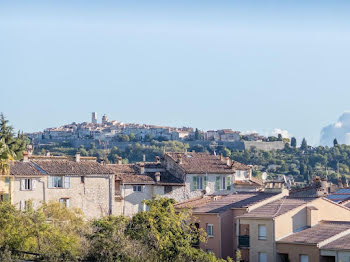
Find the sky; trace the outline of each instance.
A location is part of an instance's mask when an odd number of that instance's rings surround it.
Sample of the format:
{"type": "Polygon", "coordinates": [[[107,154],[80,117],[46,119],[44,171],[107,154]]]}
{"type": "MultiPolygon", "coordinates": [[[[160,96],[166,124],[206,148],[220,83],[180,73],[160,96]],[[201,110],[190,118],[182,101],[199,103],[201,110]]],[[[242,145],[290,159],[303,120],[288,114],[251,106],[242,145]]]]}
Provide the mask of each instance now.
{"type": "Polygon", "coordinates": [[[68,123],[90,121],[92,112],[97,111],[99,118],[106,113],[110,119],[125,122],[197,127],[203,130],[226,128],[243,131],[256,131],[266,134],[275,129],[286,130],[300,142],[304,136],[310,144],[315,145],[319,143],[321,129],[337,120],[342,113],[350,109],[350,76],[349,72],[350,50],[350,2],[333,0],[304,1],[259,0],[225,1],[190,0],[166,1],[144,0],[112,1],[102,0],[96,1],[84,0],[36,1],[0,0],[0,109],[16,129],[31,132],[68,123]]]}

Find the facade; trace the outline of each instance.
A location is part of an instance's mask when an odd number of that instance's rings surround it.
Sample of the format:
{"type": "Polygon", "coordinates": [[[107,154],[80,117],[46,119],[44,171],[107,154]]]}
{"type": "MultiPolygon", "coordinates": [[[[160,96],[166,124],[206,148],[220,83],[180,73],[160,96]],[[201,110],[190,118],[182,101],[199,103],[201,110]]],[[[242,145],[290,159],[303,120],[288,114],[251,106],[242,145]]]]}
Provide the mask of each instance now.
{"type": "Polygon", "coordinates": [[[228,257],[234,257],[235,253],[238,249],[238,236],[236,233],[237,217],[238,217],[262,205],[283,197],[287,192],[285,191],[280,193],[250,192],[242,192],[235,194],[223,196],[206,196],[193,199],[182,202],[175,205],[176,209],[181,209],[188,208],[192,209],[193,215],[198,226],[208,233],[208,241],[199,245],[203,250],[213,252],[218,257],[226,259],[228,257]]]}
{"type": "Polygon", "coordinates": [[[239,183],[247,182],[250,190],[257,191],[261,186],[261,184],[256,184],[252,179],[252,174],[251,167],[221,156],[212,155],[205,153],[198,153],[189,152],[185,153],[165,153],[161,163],[168,172],[184,182],[185,184],[185,195],[183,200],[191,199],[197,197],[205,195],[227,195],[236,192],[235,185],[239,183]]]}
{"type": "Polygon", "coordinates": [[[88,160],[86,161],[78,155],[75,159],[69,160],[64,157],[42,157],[27,159],[23,161],[16,161],[11,165],[10,172],[10,189],[10,202],[23,211],[31,201],[34,208],[38,208],[42,203],[49,202],[58,202],[67,207],[71,207],[80,208],[87,218],[98,217],[115,213],[113,200],[114,192],[113,184],[114,180],[114,173],[109,169],[94,161],[88,160]]]}
{"type": "Polygon", "coordinates": [[[249,261],[281,261],[285,257],[285,253],[277,254],[284,251],[278,248],[275,243],[293,234],[318,224],[321,220],[334,221],[350,221],[350,210],[346,207],[336,204],[329,200],[323,197],[294,197],[292,195],[280,199],[263,206],[239,217],[239,225],[248,228],[249,233],[247,236],[249,239],[249,244],[246,248],[249,255],[249,261]]]}

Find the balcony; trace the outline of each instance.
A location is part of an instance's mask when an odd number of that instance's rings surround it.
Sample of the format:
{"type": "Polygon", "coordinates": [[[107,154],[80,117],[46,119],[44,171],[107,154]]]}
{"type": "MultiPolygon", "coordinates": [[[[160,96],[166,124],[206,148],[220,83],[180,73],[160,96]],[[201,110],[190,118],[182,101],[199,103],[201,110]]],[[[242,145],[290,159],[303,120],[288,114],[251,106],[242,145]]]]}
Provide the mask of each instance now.
{"type": "Polygon", "coordinates": [[[243,235],[239,236],[239,245],[238,243],[239,248],[246,247],[244,248],[249,248],[250,246],[249,235],[243,235]]]}

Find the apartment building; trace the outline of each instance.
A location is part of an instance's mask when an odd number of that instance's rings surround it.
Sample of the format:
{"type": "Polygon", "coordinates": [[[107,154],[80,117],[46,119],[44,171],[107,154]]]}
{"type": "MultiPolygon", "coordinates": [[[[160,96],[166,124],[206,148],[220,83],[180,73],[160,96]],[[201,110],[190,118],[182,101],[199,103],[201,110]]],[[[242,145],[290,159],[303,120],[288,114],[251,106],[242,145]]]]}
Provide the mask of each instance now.
{"type": "MultiPolygon", "coordinates": [[[[221,258],[234,257],[238,247],[237,221],[237,217],[242,215],[270,202],[283,197],[289,192],[284,191],[279,193],[257,192],[241,192],[234,194],[224,196],[220,195],[216,196],[213,195],[195,198],[177,204],[174,206],[178,209],[191,208],[197,226],[207,232],[208,240],[206,243],[198,243],[200,248],[206,251],[215,253],[216,256],[221,258]]],[[[240,228],[241,231],[246,233],[244,228],[240,228]]]]}
{"type": "MultiPolygon", "coordinates": [[[[265,262],[266,261],[283,261],[287,255],[288,259],[296,259],[291,254],[296,250],[290,249],[283,249],[283,239],[287,242],[289,236],[298,232],[314,226],[323,221],[350,221],[350,209],[344,206],[339,205],[323,197],[294,197],[291,195],[269,203],[239,217],[238,217],[240,227],[247,227],[249,233],[244,237],[249,239],[249,243],[245,248],[249,255],[249,261],[265,262]]],[[[302,261],[300,260],[290,260],[293,261],[302,261]]],[[[304,255],[303,259],[307,259],[304,255]]],[[[308,256],[311,258],[312,254],[308,256]]]]}

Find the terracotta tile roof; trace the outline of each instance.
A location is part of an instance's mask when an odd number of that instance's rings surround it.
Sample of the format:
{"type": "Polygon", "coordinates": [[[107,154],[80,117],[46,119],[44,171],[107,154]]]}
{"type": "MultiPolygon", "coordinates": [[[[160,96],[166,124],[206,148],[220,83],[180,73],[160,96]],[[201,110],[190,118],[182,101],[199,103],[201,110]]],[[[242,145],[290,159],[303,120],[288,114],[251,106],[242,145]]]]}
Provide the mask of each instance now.
{"type": "Polygon", "coordinates": [[[181,186],[185,184],[182,181],[169,173],[170,172],[160,172],[160,181],[156,183],[155,173],[150,173],[140,174],[138,166],[135,164],[127,164],[117,165],[106,165],[114,172],[116,180],[122,180],[126,184],[147,184],[170,185],[177,185],[181,186]]]}
{"type": "Polygon", "coordinates": [[[232,208],[241,208],[248,207],[266,199],[277,195],[272,193],[254,192],[249,193],[247,192],[243,192],[235,194],[223,196],[213,196],[213,195],[186,201],[176,205],[177,208],[192,208],[194,213],[220,213],[232,208]]]}
{"type": "Polygon", "coordinates": [[[37,175],[45,175],[45,173],[44,172],[40,172],[40,170],[35,167],[33,163],[29,162],[14,161],[10,166],[10,175],[21,176],[21,175],[25,176],[30,175],[36,176],[37,175]]]}
{"type": "Polygon", "coordinates": [[[280,199],[267,204],[241,216],[243,218],[273,218],[279,216],[316,199],[318,198],[311,197],[301,198],[288,197],[284,197],[280,199]]]}
{"type": "Polygon", "coordinates": [[[60,160],[51,160],[47,161],[43,160],[44,161],[31,161],[35,164],[49,175],[93,175],[110,174],[114,172],[107,167],[96,162],[88,161],[79,162],[60,160]]]}
{"type": "Polygon", "coordinates": [[[339,250],[350,250],[350,234],[347,235],[336,240],[327,244],[328,245],[323,246],[322,249],[339,250]]]}
{"type": "Polygon", "coordinates": [[[165,155],[171,158],[181,166],[187,174],[206,174],[204,173],[213,174],[233,174],[236,169],[245,170],[249,170],[249,167],[236,161],[231,161],[233,162],[231,166],[227,165],[226,161],[222,161],[219,156],[212,155],[205,153],[194,153],[190,152],[188,153],[166,153],[165,155]]]}
{"type": "Polygon", "coordinates": [[[277,243],[286,243],[307,244],[317,244],[334,236],[342,232],[350,229],[350,222],[326,221],[321,221],[320,223],[312,227],[293,234],[277,241],[277,243]]]}

